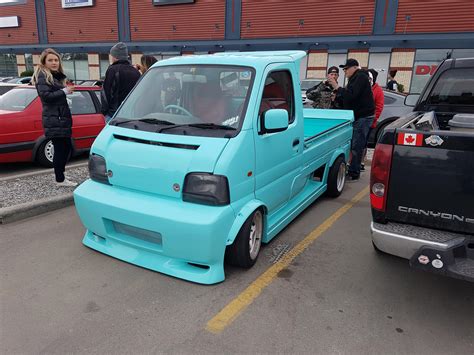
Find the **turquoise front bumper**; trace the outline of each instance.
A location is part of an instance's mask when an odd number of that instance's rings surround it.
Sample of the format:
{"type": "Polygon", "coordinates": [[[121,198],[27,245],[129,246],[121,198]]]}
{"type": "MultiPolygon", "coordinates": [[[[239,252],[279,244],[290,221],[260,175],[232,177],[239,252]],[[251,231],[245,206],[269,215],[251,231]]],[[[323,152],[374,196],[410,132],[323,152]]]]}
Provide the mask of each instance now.
{"type": "Polygon", "coordinates": [[[82,242],[87,246],[100,252],[133,264],[176,277],[203,284],[212,284],[223,281],[225,277],[223,264],[227,237],[235,218],[234,211],[230,206],[218,207],[201,205],[116,187],[87,180],[74,191],[75,206],[82,221],[87,230],[82,242]]]}

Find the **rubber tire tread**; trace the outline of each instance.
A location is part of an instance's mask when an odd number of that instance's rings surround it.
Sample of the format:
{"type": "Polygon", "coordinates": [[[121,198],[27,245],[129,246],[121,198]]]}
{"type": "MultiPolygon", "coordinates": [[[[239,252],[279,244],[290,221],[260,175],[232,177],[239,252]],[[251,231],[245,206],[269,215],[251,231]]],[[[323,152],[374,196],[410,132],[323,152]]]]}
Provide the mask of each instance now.
{"type": "MultiPolygon", "coordinates": [[[[243,268],[251,268],[255,263],[258,258],[259,254],[257,256],[253,261],[250,257],[249,237],[252,219],[257,210],[249,216],[242,226],[233,243],[226,248],[225,257],[225,262],[231,265],[243,268]]],[[[262,211],[262,218],[264,215],[262,211]]]]}
{"type": "Polygon", "coordinates": [[[340,164],[345,164],[344,158],[340,155],[334,162],[329,171],[328,175],[327,186],[327,190],[326,192],[327,196],[332,197],[336,197],[340,196],[344,188],[340,191],[337,190],[337,177],[339,169],[340,164]]]}
{"type": "Polygon", "coordinates": [[[40,165],[47,168],[51,168],[53,167],[53,163],[48,160],[45,155],[44,152],[45,145],[51,140],[49,139],[47,139],[43,141],[39,147],[36,154],[36,162],[40,165]]]}

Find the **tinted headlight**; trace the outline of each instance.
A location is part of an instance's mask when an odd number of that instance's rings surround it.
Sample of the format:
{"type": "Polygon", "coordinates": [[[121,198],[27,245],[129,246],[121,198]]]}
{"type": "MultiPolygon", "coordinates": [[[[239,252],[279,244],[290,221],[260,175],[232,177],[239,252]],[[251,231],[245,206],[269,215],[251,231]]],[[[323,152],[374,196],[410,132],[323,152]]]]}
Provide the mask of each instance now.
{"type": "Polygon", "coordinates": [[[209,174],[210,173],[189,173],[185,179],[183,191],[183,201],[216,206],[228,205],[230,201],[229,187],[227,178],[225,176],[209,174]]]}
{"type": "Polygon", "coordinates": [[[95,181],[102,183],[108,184],[110,185],[108,178],[105,159],[101,156],[93,154],[89,156],[89,159],[88,166],[90,178],[95,181]]]}

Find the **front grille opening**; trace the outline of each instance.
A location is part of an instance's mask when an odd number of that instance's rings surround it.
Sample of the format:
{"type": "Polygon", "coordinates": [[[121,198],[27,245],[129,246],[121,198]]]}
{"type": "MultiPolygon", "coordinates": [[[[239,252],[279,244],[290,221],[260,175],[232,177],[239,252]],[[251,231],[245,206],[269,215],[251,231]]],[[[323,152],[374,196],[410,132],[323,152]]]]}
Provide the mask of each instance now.
{"type": "Polygon", "coordinates": [[[467,246],[468,249],[473,249],[474,251],[474,243],[469,243],[467,246]]]}
{"type": "Polygon", "coordinates": [[[184,144],[176,143],[162,142],[142,139],[124,136],[122,135],[114,134],[114,138],[117,139],[132,142],[151,145],[158,146],[168,147],[181,149],[196,150],[199,148],[199,145],[184,144]]]}
{"type": "Polygon", "coordinates": [[[202,269],[207,270],[211,269],[210,268],[210,266],[201,264],[194,263],[188,262],[188,265],[202,269]]]}
{"type": "Polygon", "coordinates": [[[162,245],[162,237],[161,233],[154,231],[144,229],[125,224],[116,221],[112,221],[113,226],[116,232],[126,236],[130,236],[136,239],[141,240],[145,242],[152,243],[156,245],[162,245]]]}

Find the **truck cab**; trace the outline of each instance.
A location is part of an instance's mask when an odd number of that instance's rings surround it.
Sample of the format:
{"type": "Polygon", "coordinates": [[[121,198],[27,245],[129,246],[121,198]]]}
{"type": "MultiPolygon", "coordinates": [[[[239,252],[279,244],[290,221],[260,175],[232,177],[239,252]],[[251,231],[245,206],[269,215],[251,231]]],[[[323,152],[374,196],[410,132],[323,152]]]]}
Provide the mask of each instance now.
{"type": "Polygon", "coordinates": [[[92,148],[89,165],[91,179],[79,186],[74,193],[77,211],[87,230],[83,241],[86,246],[131,263],[170,275],[200,283],[216,283],[224,280],[224,261],[249,269],[256,261],[262,244],[270,241],[303,210],[324,193],[336,197],[342,193],[345,180],[345,163],[348,159],[353,119],[352,111],[303,109],[300,95],[299,62],[307,54],[295,52],[266,52],[230,53],[174,58],[156,63],[143,77],[96,140],[92,148]]]}

